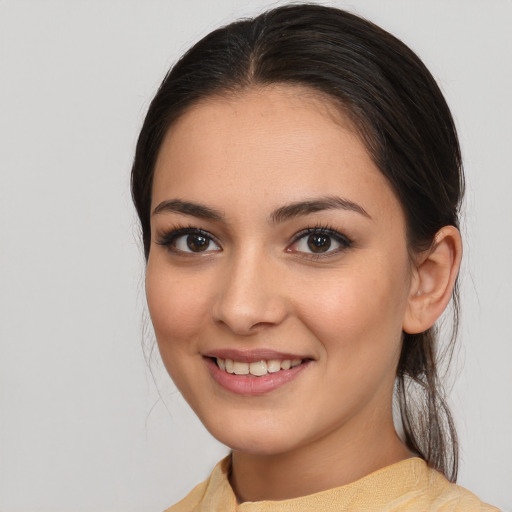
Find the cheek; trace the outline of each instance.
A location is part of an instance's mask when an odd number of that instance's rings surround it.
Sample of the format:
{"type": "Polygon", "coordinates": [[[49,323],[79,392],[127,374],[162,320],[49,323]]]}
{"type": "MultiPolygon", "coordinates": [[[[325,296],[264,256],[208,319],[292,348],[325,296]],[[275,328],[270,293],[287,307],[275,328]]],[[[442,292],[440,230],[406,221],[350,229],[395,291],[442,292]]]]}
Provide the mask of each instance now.
{"type": "Polygon", "coordinates": [[[189,275],[186,279],[175,269],[171,270],[165,265],[154,265],[149,259],[146,275],[146,294],[149,311],[162,361],[173,381],[188,402],[193,405],[195,396],[190,381],[190,376],[196,374],[196,368],[198,352],[197,340],[204,327],[204,323],[208,316],[208,303],[207,294],[201,283],[196,283],[189,275]]]}
{"type": "Polygon", "coordinates": [[[192,340],[201,327],[202,323],[207,316],[208,306],[207,294],[202,286],[189,278],[185,279],[180,277],[180,273],[175,270],[173,272],[159,269],[157,265],[152,265],[150,260],[146,274],[146,295],[151,318],[159,345],[175,344],[192,340]]]}
{"type": "Polygon", "coordinates": [[[400,341],[408,291],[406,262],[391,265],[389,260],[385,262],[375,260],[369,265],[365,263],[358,268],[351,267],[349,271],[340,271],[339,276],[334,276],[308,284],[308,296],[303,296],[298,306],[304,321],[323,343],[326,350],[340,352],[366,357],[367,352],[387,349],[400,341]]]}

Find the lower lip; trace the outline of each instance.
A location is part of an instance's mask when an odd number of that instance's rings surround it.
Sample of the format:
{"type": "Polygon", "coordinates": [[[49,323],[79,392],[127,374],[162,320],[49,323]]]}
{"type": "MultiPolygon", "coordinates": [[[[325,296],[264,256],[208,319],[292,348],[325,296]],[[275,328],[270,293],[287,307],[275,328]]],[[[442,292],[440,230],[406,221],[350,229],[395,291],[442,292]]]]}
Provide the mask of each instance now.
{"type": "Polygon", "coordinates": [[[250,375],[240,375],[232,374],[220,369],[214,361],[209,358],[205,358],[205,361],[212,377],[220,386],[229,391],[236,394],[249,396],[262,395],[273,391],[283,386],[292,380],[297,376],[309,365],[310,361],[303,362],[299,365],[288,370],[281,370],[277,372],[258,377],[250,375]]]}

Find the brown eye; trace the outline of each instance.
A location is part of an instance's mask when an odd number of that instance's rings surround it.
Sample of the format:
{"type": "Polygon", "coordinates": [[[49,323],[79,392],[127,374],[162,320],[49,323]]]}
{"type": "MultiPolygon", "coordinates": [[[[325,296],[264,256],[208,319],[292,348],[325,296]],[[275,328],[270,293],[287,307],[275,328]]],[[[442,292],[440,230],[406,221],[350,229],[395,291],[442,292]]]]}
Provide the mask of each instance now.
{"type": "Polygon", "coordinates": [[[171,251],[178,254],[181,253],[193,254],[218,252],[223,250],[208,232],[195,228],[179,228],[168,233],[161,235],[157,243],[168,248],[171,251]]]}
{"type": "Polygon", "coordinates": [[[206,251],[210,244],[210,240],[206,237],[202,235],[195,234],[191,234],[186,237],[186,243],[188,248],[193,252],[199,252],[206,251]]]}
{"type": "Polygon", "coordinates": [[[327,235],[323,234],[311,234],[307,240],[307,244],[312,253],[322,253],[327,251],[331,246],[331,237],[327,235]]]}
{"type": "Polygon", "coordinates": [[[301,254],[307,256],[317,255],[322,256],[327,256],[336,254],[348,248],[352,245],[352,241],[347,237],[338,231],[328,228],[309,228],[298,233],[295,240],[285,251],[301,254]]]}

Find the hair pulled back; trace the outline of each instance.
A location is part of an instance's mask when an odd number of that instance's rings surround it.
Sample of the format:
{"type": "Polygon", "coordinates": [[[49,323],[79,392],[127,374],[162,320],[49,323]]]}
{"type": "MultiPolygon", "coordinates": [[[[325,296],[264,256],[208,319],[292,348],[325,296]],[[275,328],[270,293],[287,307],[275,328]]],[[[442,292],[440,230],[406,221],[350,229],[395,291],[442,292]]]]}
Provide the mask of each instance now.
{"type": "MultiPolygon", "coordinates": [[[[279,7],[251,19],[238,21],[210,33],[189,50],[167,74],[150,106],[138,140],[132,171],[132,196],[140,219],[145,257],[149,255],[151,239],[150,226],[151,191],[155,164],[164,136],[171,125],[194,104],[211,96],[234,94],[248,87],[276,84],[301,85],[328,96],[342,114],[349,117],[376,165],[389,181],[402,206],[406,218],[408,242],[411,251],[426,250],[431,247],[436,232],[445,225],[458,226],[458,214],[464,186],[460,150],[454,123],[448,107],[434,79],[419,58],[398,39],[367,20],[339,9],[316,5],[303,4],[279,7]]],[[[396,394],[407,445],[452,481],[456,480],[458,455],[456,433],[438,375],[439,358],[435,327],[419,334],[403,333],[403,345],[397,372],[396,394]]],[[[457,295],[455,291],[454,315],[457,326],[457,295]]]]}

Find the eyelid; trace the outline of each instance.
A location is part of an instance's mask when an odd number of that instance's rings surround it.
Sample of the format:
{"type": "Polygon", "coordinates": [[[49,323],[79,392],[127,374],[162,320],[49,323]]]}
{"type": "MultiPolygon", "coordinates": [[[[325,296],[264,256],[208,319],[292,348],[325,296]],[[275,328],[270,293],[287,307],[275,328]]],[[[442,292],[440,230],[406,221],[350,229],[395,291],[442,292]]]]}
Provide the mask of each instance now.
{"type": "Polygon", "coordinates": [[[190,226],[186,227],[182,226],[176,226],[157,235],[155,242],[156,243],[176,253],[190,255],[188,254],[199,255],[222,251],[221,245],[217,238],[209,232],[201,228],[190,226]],[[183,236],[192,235],[200,235],[205,237],[212,241],[219,249],[201,251],[197,252],[190,251],[183,251],[175,247],[174,244],[177,239],[183,236]]]}
{"type": "Polygon", "coordinates": [[[319,258],[326,257],[336,254],[348,248],[353,244],[353,240],[337,230],[328,226],[311,226],[304,229],[295,234],[292,239],[286,250],[288,252],[292,252],[309,257],[319,258]],[[290,248],[300,240],[313,234],[318,234],[332,237],[335,241],[342,246],[332,250],[329,250],[324,253],[318,253],[299,251],[292,251],[290,248]]]}

